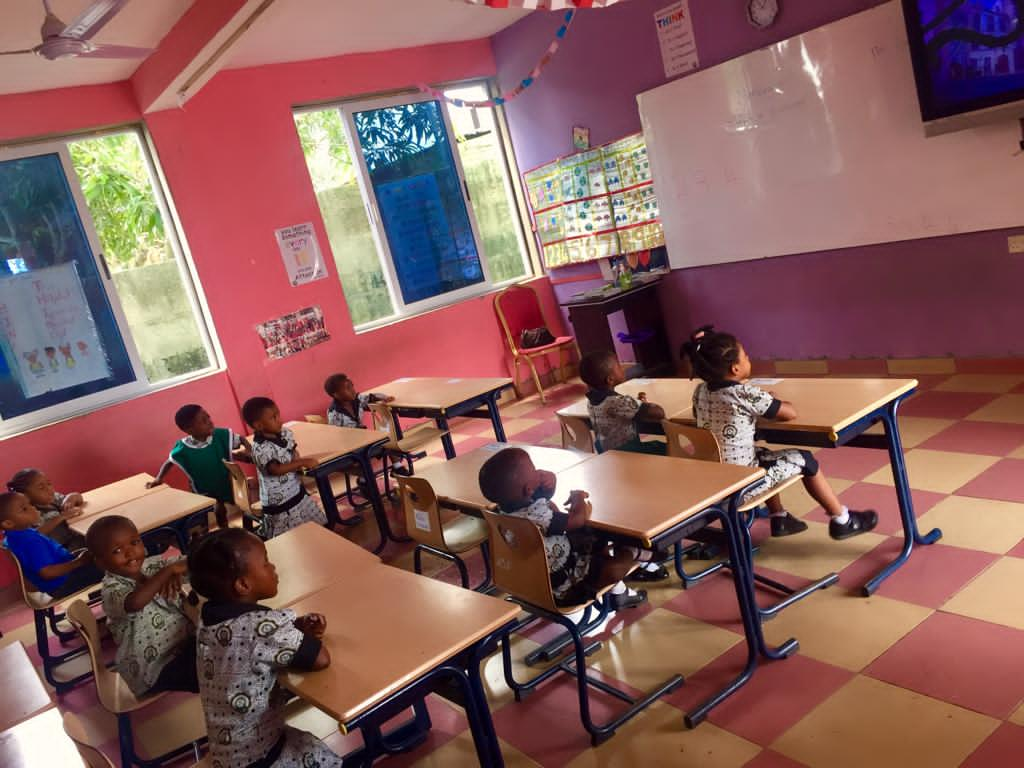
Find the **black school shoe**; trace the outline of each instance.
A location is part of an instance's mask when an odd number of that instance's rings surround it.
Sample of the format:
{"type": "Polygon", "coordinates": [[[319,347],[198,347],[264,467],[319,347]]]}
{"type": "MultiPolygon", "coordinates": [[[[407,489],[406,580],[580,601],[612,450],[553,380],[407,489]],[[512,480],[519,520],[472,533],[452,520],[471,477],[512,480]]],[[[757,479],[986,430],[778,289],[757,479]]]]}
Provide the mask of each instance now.
{"type": "Polygon", "coordinates": [[[626,608],[634,608],[646,602],[647,602],[647,592],[644,590],[636,590],[634,595],[627,592],[609,595],[609,606],[611,610],[616,611],[626,608]]]}
{"type": "Polygon", "coordinates": [[[632,582],[655,582],[664,580],[669,578],[669,572],[664,566],[659,565],[657,570],[648,570],[642,566],[633,571],[626,577],[625,581],[632,582]]]}
{"type": "Polygon", "coordinates": [[[866,510],[862,512],[856,511],[849,511],[849,520],[844,524],[838,524],[834,518],[829,522],[829,534],[832,539],[839,540],[846,539],[870,531],[876,527],[878,520],[877,512],[870,510],[866,510]]]}
{"type": "Polygon", "coordinates": [[[788,513],[784,516],[770,517],[771,537],[784,537],[800,533],[808,529],[807,524],[801,520],[788,513]]]}

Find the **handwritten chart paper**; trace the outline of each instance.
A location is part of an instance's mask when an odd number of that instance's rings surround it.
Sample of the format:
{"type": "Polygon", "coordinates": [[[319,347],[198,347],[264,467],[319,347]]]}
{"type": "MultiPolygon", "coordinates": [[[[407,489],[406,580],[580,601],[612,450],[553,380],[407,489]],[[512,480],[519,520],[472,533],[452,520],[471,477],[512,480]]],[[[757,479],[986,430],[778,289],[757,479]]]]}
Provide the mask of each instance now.
{"type": "Polygon", "coordinates": [[[293,287],[327,277],[327,272],[312,223],[305,223],[276,230],[275,235],[288,276],[289,282],[293,287]]]}
{"type": "Polygon", "coordinates": [[[699,58],[687,0],[680,0],[654,14],[666,79],[671,78],[696,70],[699,66],[699,58]]]}

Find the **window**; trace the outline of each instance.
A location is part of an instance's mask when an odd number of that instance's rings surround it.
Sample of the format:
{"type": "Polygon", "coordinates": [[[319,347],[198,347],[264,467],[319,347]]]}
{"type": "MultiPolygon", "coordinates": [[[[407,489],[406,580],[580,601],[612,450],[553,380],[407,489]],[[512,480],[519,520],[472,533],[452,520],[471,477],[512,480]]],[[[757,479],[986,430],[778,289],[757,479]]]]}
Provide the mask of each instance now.
{"type": "Polygon", "coordinates": [[[215,357],[191,279],[173,231],[155,171],[139,130],[120,131],[43,145],[29,145],[0,151],[0,434],[8,434],[123,399],[212,367],[215,357]]]}
{"type": "MultiPolygon", "coordinates": [[[[430,97],[400,97],[296,112],[295,121],[354,326],[364,328],[478,294],[495,285],[526,277],[529,261],[497,117],[493,109],[457,108],[430,97]]],[[[447,91],[453,98],[486,100],[486,86],[474,84],[447,91]]]]}

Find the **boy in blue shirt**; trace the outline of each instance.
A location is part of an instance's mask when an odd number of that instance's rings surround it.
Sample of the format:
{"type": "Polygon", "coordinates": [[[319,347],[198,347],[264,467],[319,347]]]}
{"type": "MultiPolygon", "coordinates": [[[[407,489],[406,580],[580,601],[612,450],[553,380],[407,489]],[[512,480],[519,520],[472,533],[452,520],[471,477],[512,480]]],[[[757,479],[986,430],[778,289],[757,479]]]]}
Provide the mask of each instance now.
{"type": "Polygon", "coordinates": [[[24,576],[33,587],[55,598],[68,596],[100,582],[102,574],[92,563],[92,557],[86,549],[73,554],[55,541],[35,530],[40,521],[40,513],[24,494],[13,492],[0,494],[0,529],[4,534],[4,544],[18,559],[24,576]]]}

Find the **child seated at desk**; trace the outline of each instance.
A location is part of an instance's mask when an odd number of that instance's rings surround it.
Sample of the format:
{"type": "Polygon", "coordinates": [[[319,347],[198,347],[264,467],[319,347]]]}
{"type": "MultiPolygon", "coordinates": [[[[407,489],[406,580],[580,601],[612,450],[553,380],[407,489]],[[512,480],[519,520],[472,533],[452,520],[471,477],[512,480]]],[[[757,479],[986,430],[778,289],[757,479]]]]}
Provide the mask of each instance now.
{"type": "Polygon", "coordinates": [[[660,405],[647,402],[645,393],[640,392],[637,398],[617,393],[614,388],[626,380],[624,370],[613,351],[600,351],[584,356],[580,363],[580,377],[589,388],[586,394],[589,416],[595,435],[595,447],[599,454],[610,449],[661,455],[666,455],[666,444],[658,441],[641,441],[636,422],[643,421],[660,422],[666,415],[660,405]]]}
{"type": "Polygon", "coordinates": [[[110,632],[117,647],[115,666],[133,693],[138,697],[162,691],[180,691],[197,692],[195,625],[186,612],[181,582],[188,576],[185,558],[165,559],[159,556],[146,557],[146,548],[134,523],[124,516],[112,515],[99,518],[89,528],[86,538],[95,563],[105,571],[101,586],[102,604],[110,632]]]}
{"type": "Polygon", "coordinates": [[[482,465],[479,474],[479,485],[484,496],[498,506],[499,512],[531,520],[543,534],[553,596],[559,605],[572,606],[591,602],[599,590],[611,584],[610,603],[614,610],[640,605],[648,599],[645,591],[628,589],[621,580],[637,565],[638,553],[634,548],[617,546],[612,554],[607,543],[588,525],[589,508],[585,491],[571,491],[565,509],[559,509],[551,500],[555,493],[556,479],[554,473],[536,469],[528,453],[521,448],[511,447],[498,451],[482,465]]]}
{"type": "Polygon", "coordinates": [[[4,534],[4,546],[16,556],[26,580],[39,591],[55,598],[66,597],[101,581],[103,575],[92,563],[92,555],[85,549],[74,554],[37,530],[40,520],[40,514],[25,495],[15,492],[0,493],[0,529],[4,534]]]}
{"type": "Polygon", "coordinates": [[[255,432],[252,454],[258,473],[265,538],[269,539],[310,520],[324,526],[327,521],[325,513],[313,498],[308,495],[299,475],[300,469],[315,469],[318,465],[317,459],[299,457],[294,434],[282,424],[279,409],[270,398],[257,397],[246,400],[242,410],[242,418],[255,432]]]}
{"type": "Polygon", "coordinates": [[[79,493],[63,494],[56,491],[47,475],[37,468],[26,468],[19,471],[7,482],[8,491],[24,494],[40,513],[40,523],[37,530],[71,551],[85,548],[85,538],[70,528],[67,521],[80,516],[85,506],[84,497],[79,493]]]}
{"type": "Polygon", "coordinates": [[[324,389],[326,394],[333,399],[327,411],[328,423],[335,426],[365,429],[364,417],[367,407],[371,403],[381,402],[385,403],[393,401],[393,397],[380,393],[361,394],[356,392],[353,381],[345,373],[334,373],[324,381],[324,389]]]}
{"type": "Polygon", "coordinates": [[[226,766],[342,766],[342,760],[312,734],[285,725],[283,708],[291,696],[278,685],[277,674],[286,669],[309,671],[327,668],[331,657],[322,642],[327,620],[317,613],[299,617],[291,610],[272,610],[258,603],[277,594],[278,576],[261,539],[241,529],[217,530],[200,539],[189,555],[188,564],[193,588],[209,600],[203,607],[197,637],[197,662],[200,693],[206,722],[212,764],[226,766]]]}
{"type": "Polygon", "coordinates": [[[147,484],[147,489],[161,484],[172,466],[176,466],[183,471],[188,478],[193,492],[216,499],[215,515],[218,527],[225,528],[228,524],[225,504],[234,502],[229,472],[222,462],[239,458],[245,461],[250,461],[251,448],[246,440],[229,429],[215,427],[209,414],[200,405],[188,404],[178,409],[174,417],[175,425],[187,435],[175,443],[168,458],[161,467],[155,479],[147,484]]]}
{"type": "MultiPolygon", "coordinates": [[[[698,427],[710,430],[717,438],[723,462],[744,466],[760,466],[766,470],[766,477],[760,485],[748,492],[747,497],[757,495],[792,477],[802,474],[804,487],[830,517],[829,534],[833,539],[841,540],[870,531],[877,525],[877,515],[873,510],[853,511],[842,505],[810,452],[796,449],[772,450],[754,445],[758,419],[792,421],[798,413],[792,403],[781,401],[771,393],[745,382],[751,374],[751,363],[743,346],[732,334],[715,332],[712,326],[704,326],[696,331],[682,347],[682,355],[690,360],[693,374],[703,380],[693,393],[693,409],[698,427]]],[[[765,501],[770,513],[771,535],[777,537],[799,533],[807,529],[807,524],[787,513],[778,494],[765,501]]]]}

